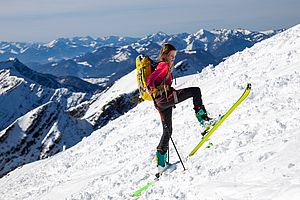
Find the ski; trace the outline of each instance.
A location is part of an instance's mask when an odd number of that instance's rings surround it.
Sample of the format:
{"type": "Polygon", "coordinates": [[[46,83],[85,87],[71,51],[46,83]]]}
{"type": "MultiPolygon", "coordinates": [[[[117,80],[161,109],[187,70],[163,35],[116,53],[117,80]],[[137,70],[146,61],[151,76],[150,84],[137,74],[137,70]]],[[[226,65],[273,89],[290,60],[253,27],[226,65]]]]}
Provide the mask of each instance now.
{"type": "MultiPolygon", "coordinates": [[[[172,164],[168,164],[161,173],[159,173],[155,174],[155,178],[134,192],[129,196],[134,197],[140,197],[142,193],[142,192],[146,191],[149,187],[153,185],[161,178],[162,174],[166,172],[169,168],[170,169],[175,166],[176,167],[176,166],[179,162],[180,161],[176,162],[172,164]]],[[[171,171],[174,171],[176,168],[175,168],[171,171]]]]}
{"type": "Polygon", "coordinates": [[[245,99],[249,94],[251,89],[251,85],[252,84],[248,83],[246,88],[243,94],[242,95],[229,110],[214,123],[210,126],[209,126],[200,134],[203,134],[204,135],[202,139],[201,140],[191,152],[189,155],[189,157],[193,156],[197,151],[208,139],[213,133],[223,122],[245,99]]]}
{"type": "Polygon", "coordinates": [[[139,189],[130,195],[133,197],[140,197],[142,192],[144,192],[146,190],[156,182],[158,181],[158,178],[155,178],[155,179],[149,182],[144,186],[139,189]]]}

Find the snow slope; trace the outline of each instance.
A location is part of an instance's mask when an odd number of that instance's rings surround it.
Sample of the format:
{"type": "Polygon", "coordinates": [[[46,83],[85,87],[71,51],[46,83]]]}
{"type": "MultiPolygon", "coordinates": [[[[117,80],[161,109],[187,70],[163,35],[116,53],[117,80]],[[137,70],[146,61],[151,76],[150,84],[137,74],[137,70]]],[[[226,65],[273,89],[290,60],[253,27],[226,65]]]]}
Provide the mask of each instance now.
{"type": "Polygon", "coordinates": [[[1,177],[6,173],[19,166],[51,156],[78,143],[84,137],[88,135],[92,132],[92,128],[90,124],[84,120],[79,120],[71,117],[68,113],[64,111],[63,107],[59,102],[53,101],[48,102],[32,110],[21,117],[4,130],[0,131],[0,140],[1,144],[0,155],[3,158],[0,162],[0,175],[1,177]]]}
{"type": "MultiPolygon", "coordinates": [[[[200,86],[203,94],[203,99],[208,111],[214,115],[225,112],[242,93],[247,82],[251,82],[253,87],[249,96],[212,136],[211,140],[215,145],[209,149],[200,149],[193,157],[184,160],[188,170],[183,173],[181,165],[177,163],[177,170],[162,177],[160,181],[146,191],[140,199],[224,199],[228,200],[251,199],[300,199],[300,193],[300,97],[299,93],[300,77],[300,24],[271,38],[256,44],[252,47],[232,56],[215,68],[207,67],[201,73],[177,79],[176,89],[191,86],[200,86]]],[[[94,132],[75,146],[48,159],[29,164],[15,170],[0,180],[0,194],[3,199],[111,199],[132,199],[129,195],[135,190],[146,183],[156,171],[154,155],[162,130],[158,114],[151,102],[144,102],[131,110],[127,113],[94,132]]],[[[177,105],[173,113],[173,138],[181,155],[185,158],[200,138],[200,130],[193,112],[191,99],[177,105]]],[[[174,150],[171,145],[171,162],[176,162],[178,159],[174,150]]],[[[132,73],[131,84],[136,84],[132,73]]]]}

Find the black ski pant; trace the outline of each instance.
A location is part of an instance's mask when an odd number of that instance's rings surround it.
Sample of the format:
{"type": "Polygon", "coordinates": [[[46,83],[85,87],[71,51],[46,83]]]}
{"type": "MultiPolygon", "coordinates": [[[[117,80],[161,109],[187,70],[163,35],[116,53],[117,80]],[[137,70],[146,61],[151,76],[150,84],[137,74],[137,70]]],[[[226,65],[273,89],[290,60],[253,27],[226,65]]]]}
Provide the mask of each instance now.
{"type": "Polygon", "coordinates": [[[199,108],[203,106],[201,94],[201,91],[199,87],[190,87],[185,89],[175,90],[171,91],[167,98],[165,94],[163,94],[159,97],[155,99],[155,105],[157,110],[158,110],[161,117],[161,120],[163,128],[163,133],[159,144],[157,148],[157,150],[164,154],[168,150],[169,146],[169,141],[171,137],[172,133],[172,110],[174,106],[175,108],[175,104],[179,103],[187,99],[192,97],[193,99],[194,108],[199,108]]]}

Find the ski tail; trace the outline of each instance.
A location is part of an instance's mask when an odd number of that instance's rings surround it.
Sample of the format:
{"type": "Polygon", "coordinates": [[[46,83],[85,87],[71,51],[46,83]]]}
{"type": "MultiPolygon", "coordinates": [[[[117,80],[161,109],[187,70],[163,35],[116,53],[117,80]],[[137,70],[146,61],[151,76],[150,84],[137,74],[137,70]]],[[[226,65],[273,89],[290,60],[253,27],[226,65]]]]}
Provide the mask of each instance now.
{"type": "Polygon", "coordinates": [[[242,103],[249,94],[251,89],[251,85],[252,84],[248,83],[246,88],[243,94],[242,95],[230,109],[223,115],[220,119],[209,131],[202,139],[198,144],[191,152],[189,155],[190,157],[194,155],[197,151],[207,140],[212,134],[222,123],[237,107],[242,103]]]}
{"type": "Polygon", "coordinates": [[[180,164],[180,161],[176,161],[178,162],[172,163],[167,164],[167,165],[162,172],[155,174],[155,178],[147,183],[131,194],[132,197],[140,197],[142,193],[148,189],[149,187],[153,185],[159,180],[163,173],[164,173],[168,170],[171,169],[173,172],[176,168],[178,167],[176,167],[179,162],[180,164]]]}
{"type": "Polygon", "coordinates": [[[149,182],[144,186],[139,189],[130,195],[133,197],[140,197],[142,192],[146,190],[155,183],[158,179],[155,179],[149,182]]]}

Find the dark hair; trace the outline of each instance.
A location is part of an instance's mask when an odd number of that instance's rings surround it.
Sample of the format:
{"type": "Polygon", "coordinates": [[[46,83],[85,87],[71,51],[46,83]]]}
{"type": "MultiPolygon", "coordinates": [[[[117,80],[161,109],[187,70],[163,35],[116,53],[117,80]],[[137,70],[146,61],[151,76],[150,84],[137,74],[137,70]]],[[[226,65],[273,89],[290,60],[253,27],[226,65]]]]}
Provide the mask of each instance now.
{"type": "Polygon", "coordinates": [[[168,43],[167,43],[165,44],[164,44],[160,51],[159,57],[159,61],[166,61],[165,58],[170,52],[174,50],[175,51],[177,50],[174,46],[168,43]]]}

